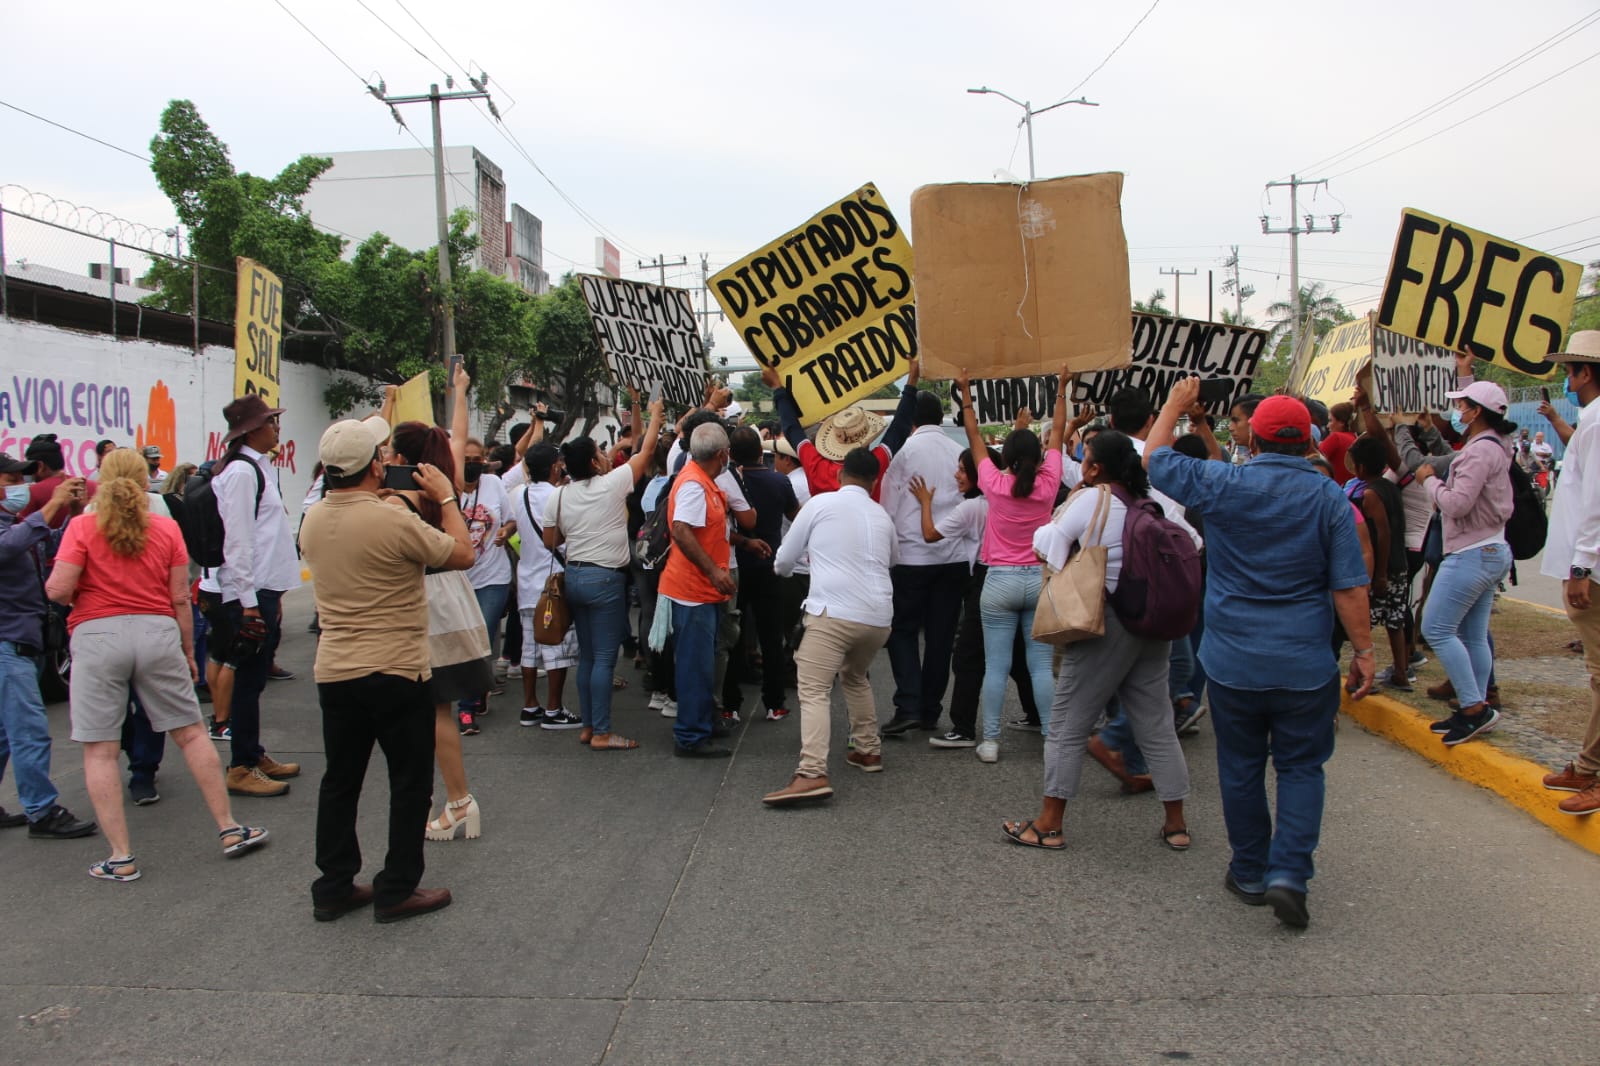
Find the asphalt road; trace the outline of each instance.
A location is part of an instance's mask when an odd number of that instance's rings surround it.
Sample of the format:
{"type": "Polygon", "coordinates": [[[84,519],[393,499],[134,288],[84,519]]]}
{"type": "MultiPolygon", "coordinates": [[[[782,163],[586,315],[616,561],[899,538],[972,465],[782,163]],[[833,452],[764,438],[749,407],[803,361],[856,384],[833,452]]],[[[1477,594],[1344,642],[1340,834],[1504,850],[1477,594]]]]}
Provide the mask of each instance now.
{"type": "MultiPolygon", "coordinates": [[[[288,638],[280,658],[302,678],[270,686],[263,733],[272,752],[306,765],[286,798],[236,801],[240,816],[271,828],[269,846],[238,861],[223,861],[196,791],[174,752],[160,778],[161,803],[128,811],[144,879],[125,885],[92,881],[83,870],[104,854],[104,841],[48,842],[0,831],[6,914],[0,954],[0,1062],[408,1063],[1283,1062],[1591,1062],[1600,1016],[1591,934],[1599,861],[1498,801],[1345,722],[1333,763],[1311,929],[1294,934],[1221,890],[1226,854],[1209,729],[1186,743],[1195,784],[1188,812],[1196,847],[1181,855],[1158,844],[1159,808],[1152,796],[1126,797],[1093,765],[1068,817],[1069,850],[1056,856],[1003,842],[998,822],[1037,811],[1040,738],[1008,732],[999,765],[901,740],[886,742],[886,773],[868,776],[843,767],[842,708],[834,720],[836,798],[826,808],[767,811],[758,797],[787,780],[797,753],[797,720],[742,726],[735,759],[706,763],[672,758],[667,722],[645,709],[637,678],[618,701],[621,728],[645,744],[637,753],[589,753],[568,734],[518,728],[509,696],[467,744],[471,784],[486,813],[482,840],[429,845],[426,884],[451,887],[455,906],[412,922],[378,927],[364,911],[327,925],[310,918],[313,818],[321,748],[304,592],[289,597],[288,638]]],[[[58,781],[71,808],[89,811],[61,705],[52,709],[58,781]]],[[[375,852],[383,842],[385,772],[375,760],[362,816],[363,841],[375,852]]],[[[891,679],[885,662],[873,676],[885,708],[891,679]]]]}

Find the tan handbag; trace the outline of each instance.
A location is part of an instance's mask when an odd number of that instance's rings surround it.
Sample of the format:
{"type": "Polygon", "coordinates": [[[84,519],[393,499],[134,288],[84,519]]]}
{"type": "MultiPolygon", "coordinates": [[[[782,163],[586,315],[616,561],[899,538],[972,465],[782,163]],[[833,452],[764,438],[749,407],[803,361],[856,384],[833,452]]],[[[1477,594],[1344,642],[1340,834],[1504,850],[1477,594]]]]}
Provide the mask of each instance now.
{"type": "MultiPolygon", "coordinates": [[[[550,646],[559,646],[565,641],[568,630],[572,623],[571,610],[565,598],[564,583],[564,574],[553,570],[547,579],[533,612],[535,643],[550,646]]],[[[558,493],[555,525],[559,529],[562,495],[558,493]]]]}
{"type": "Polygon", "coordinates": [[[1083,539],[1096,542],[1090,546],[1082,547],[1068,559],[1061,570],[1045,574],[1033,621],[1032,638],[1042,642],[1060,645],[1103,636],[1105,631],[1107,548],[1100,544],[1109,515],[1111,494],[1105,487],[1098,487],[1098,505],[1083,539]]]}

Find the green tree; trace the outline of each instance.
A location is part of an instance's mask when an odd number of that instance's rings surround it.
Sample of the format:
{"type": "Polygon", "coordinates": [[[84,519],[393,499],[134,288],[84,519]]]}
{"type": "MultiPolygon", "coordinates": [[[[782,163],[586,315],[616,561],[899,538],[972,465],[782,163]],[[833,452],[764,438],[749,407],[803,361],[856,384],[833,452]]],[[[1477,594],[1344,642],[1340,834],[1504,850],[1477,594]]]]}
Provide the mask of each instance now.
{"type": "Polygon", "coordinates": [[[1142,313],[1170,317],[1172,312],[1164,303],[1166,295],[1163,288],[1156,288],[1146,301],[1134,300],[1133,311],[1142,313]]]}

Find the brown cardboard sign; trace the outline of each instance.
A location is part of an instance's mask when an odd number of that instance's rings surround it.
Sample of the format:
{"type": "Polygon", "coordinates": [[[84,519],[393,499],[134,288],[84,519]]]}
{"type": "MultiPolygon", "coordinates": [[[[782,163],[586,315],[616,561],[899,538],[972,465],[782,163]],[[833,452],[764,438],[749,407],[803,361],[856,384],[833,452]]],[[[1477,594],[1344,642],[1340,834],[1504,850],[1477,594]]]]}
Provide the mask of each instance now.
{"type": "Polygon", "coordinates": [[[1131,330],[1127,243],[1122,226],[1120,198],[1123,174],[1104,173],[1017,184],[952,184],[919,187],[911,198],[919,340],[926,377],[952,377],[965,367],[973,378],[1010,378],[1057,372],[1064,361],[1076,372],[1123,368],[1130,364],[1131,330]]]}

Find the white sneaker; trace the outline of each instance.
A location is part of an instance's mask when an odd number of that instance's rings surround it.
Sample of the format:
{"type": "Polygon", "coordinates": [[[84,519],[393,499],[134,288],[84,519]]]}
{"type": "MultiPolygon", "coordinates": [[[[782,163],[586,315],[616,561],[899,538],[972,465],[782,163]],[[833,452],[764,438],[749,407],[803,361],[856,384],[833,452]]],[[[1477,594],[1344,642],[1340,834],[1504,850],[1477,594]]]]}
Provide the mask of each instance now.
{"type": "Polygon", "coordinates": [[[509,672],[510,664],[508,660],[502,657],[496,660],[494,666],[495,675],[498,677],[506,676],[509,672]]]}
{"type": "Polygon", "coordinates": [[[520,663],[513,662],[508,664],[505,673],[506,679],[520,679],[522,670],[520,663]]]}
{"type": "Polygon", "coordinates": [[[661,716],[665,718],[677,718],[677,704],[675,700],[667,698],[660,709],[661,716]]]}
{"type": "Polygon", "coordinates": [[[656,691],[651,694],[648,704],[649,709],[658,711],[663,709],[668,698],[664,692],[656,691]]]}
{"type": "Polygon", "coordinates": [[[984,740],[977,745],[976,754],[979,761],[992,764],[998,761],[999,755],[999,746],[997,741],[989,740],[984,740]]]}

